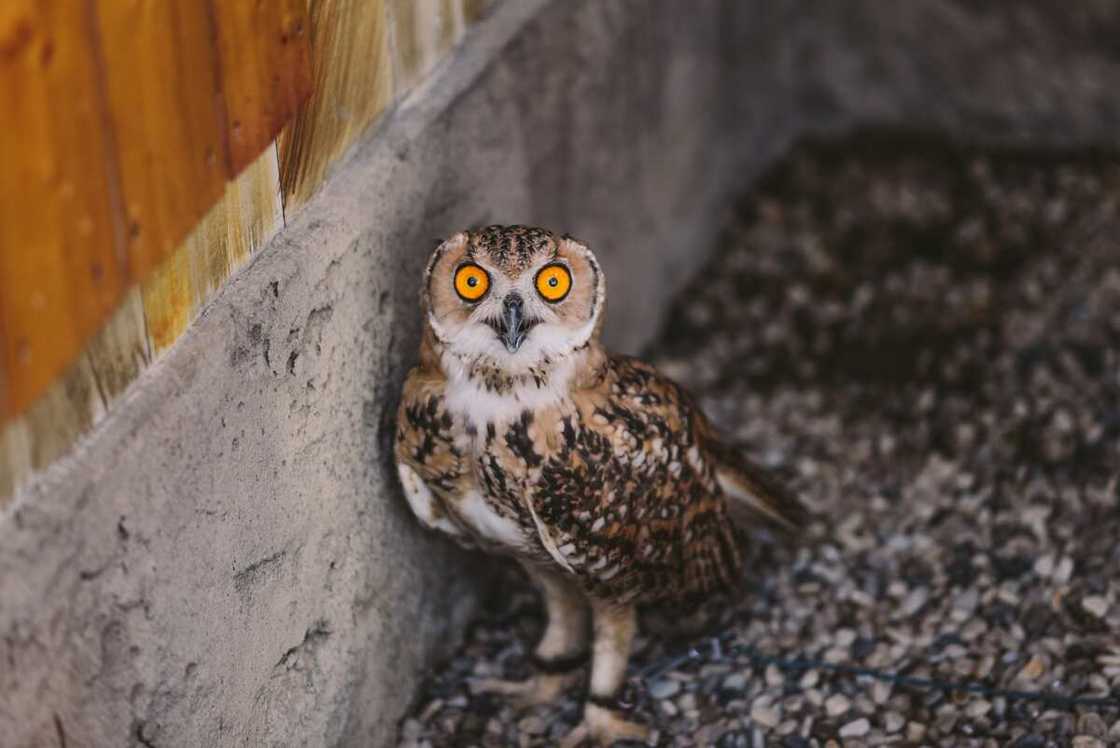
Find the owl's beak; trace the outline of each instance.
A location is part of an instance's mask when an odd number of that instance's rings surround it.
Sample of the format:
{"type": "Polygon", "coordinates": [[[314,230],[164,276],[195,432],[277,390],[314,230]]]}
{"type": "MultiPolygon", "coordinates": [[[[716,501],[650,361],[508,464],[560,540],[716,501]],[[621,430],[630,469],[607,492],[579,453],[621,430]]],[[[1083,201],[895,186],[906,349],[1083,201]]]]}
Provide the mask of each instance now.
{"type": "Polygon", "coordinates": [[[526,323],[523,313],[523,299],[518,293],[512,292],[504,298],[500,323],[499,335],[507,350],[511,353],[515,353],[523,342],[531,325],[526,323]]]}

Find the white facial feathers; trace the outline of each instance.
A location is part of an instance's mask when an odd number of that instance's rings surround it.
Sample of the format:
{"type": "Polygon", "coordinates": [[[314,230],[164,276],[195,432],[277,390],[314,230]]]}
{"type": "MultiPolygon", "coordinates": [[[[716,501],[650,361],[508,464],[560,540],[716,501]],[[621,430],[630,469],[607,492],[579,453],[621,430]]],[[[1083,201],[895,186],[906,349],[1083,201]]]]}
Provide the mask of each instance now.
{"type": "Polygon", "coordinates": [[[555,239],[555,244],[515,263],[506,255],[490,253],[477,247],[470,249],[470,235],[457,234],[438,248],[430,265],[425,288],[428,322],[440,347],[441,361],[450,356],[449,366],[470,369],[481,363],[513,376],[545,371],[585,346],[597,334],[605,296],[605,280],[593,256],[586,247],[571,239],[555,239]],[[543,298],[535,283],[542,268],[555,264],[564,265],[571,277],[571,289],[562,300],[553,302],[543,298]],[[466,264],[476,265],[488,275],[488,289],[482,298],[472,302],[458,295],[453,286],[456,272],[466,264]],[[528,322],[527,332],[519,345],[506,347],[499,332],[504,306],[509,299],[520,299],[520,317],[528,322]]]}

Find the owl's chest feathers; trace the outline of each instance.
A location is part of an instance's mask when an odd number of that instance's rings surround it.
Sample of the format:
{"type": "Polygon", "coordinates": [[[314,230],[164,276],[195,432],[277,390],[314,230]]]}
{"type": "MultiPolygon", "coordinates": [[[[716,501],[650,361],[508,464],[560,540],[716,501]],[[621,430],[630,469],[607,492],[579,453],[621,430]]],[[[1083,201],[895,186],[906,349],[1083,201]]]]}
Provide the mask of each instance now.
{"type": "Polygon", "coordinates": [[[575,366],[572,362],[561,362],[547,368],[530,368],[523,372],[511,375],[480,365],[450,367],[444,394],[445,406],[452,416],[461,421],[467,431],[484,432],[489,428],[498,428],[521,419],[526,411],[532,414],[569,403],[575,366]]]}
{"type": "Polygon", "coordinates": [[[539,480],[541,465],[547,454],[546,424],[555,422],[574,407],[571,400],[572,366],[560,365],[546,372],[531,372],[523,376],[498,379],[483,370],[461,369],[448,376],[443,395],[443,406],[451,417],[451,435],[457,452],[462,456],[456,490],[447,496],[450,511],[478,537],[513,551],[534,555],[545,552],[549,542],[541,533],[548,534],[529,503],[528,488],[539,480]]]}
{"type": "Polygon", "coordinates": [[[444,395],[444,403],[453,420],[457,442],[472,464],[474,476],[485,494],[509,504],[512,493],[519,493],[519,488],[539,477],[539,468],[549,449],[549,433],[563,416],[574,411],[570,389],[571,375],[569,366],[542,376],[527,376],[505,381],[496,389],[492,381],[470,376],[449,378],[444,395]]]}

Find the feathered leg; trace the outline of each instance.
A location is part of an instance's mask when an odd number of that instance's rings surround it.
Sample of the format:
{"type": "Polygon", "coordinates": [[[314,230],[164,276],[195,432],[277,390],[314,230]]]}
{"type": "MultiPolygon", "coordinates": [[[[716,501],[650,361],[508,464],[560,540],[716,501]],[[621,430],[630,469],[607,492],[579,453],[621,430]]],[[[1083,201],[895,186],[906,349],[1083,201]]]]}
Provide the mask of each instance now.
{"type": "Polygon", "coordinates": [[[537,673],[523,682],[497,679],[479,679],[470,684],[474,693],[498,693],[511,696],[516,703],[526,706],[550,702],[578,680],[580,667],[586,662],[588,651],[588,605],[583,593],[562,576],[549,571],[527,567],[529,574],[537,583],[543,597],[547,618],[546,628],[534,651],[533,660],[537,673]]]}
{"type": "Polygon", "coordinates": [[[626,720],[621,714],[617,701],[625,681],[626,670],[636,629],[636,611],[632,605],[620,606],[592,600],[592,611],[594,616],[592,666],[590,690],[581,722],[561,743],[561,748],[574,748],[589,740],[598,745],[609,745],[618,740],[646,740],[649,733],[648,727],[626,720]]]}

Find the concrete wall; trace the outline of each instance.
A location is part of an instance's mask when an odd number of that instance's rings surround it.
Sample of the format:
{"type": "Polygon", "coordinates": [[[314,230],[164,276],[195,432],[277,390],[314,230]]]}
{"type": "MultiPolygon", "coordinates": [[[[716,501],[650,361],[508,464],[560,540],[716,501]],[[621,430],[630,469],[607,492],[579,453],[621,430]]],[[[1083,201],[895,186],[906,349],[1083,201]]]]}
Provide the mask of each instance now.
{"type": "Polygon", "coordinates": [[[280,236],[227,284],[178,344],[146,372],[94,434],[18,496],[0,519],[0,739],[6,745],[378,745],[390,743],[421,669],[452,644],[472,609],[478,564],[414,527],[390,472],[391,417],[400,380],[416,352],[416,280],[435,239],[463,226],[489,222],[539,222],[586,239],[601,255],[610,284],[609,338],[632,349],[655,329],[661,296],[677,288],[714,239],[730,197],[801,133],[835,131],[867,120],[940,129],[982,139],[1120,145],[1120,59],[1112,40],[1117,17],[1110,4],[1050,10],[1049,3],[859,2],[519,0],[500,4],[448,63],[369,135],[280,236]]]}

